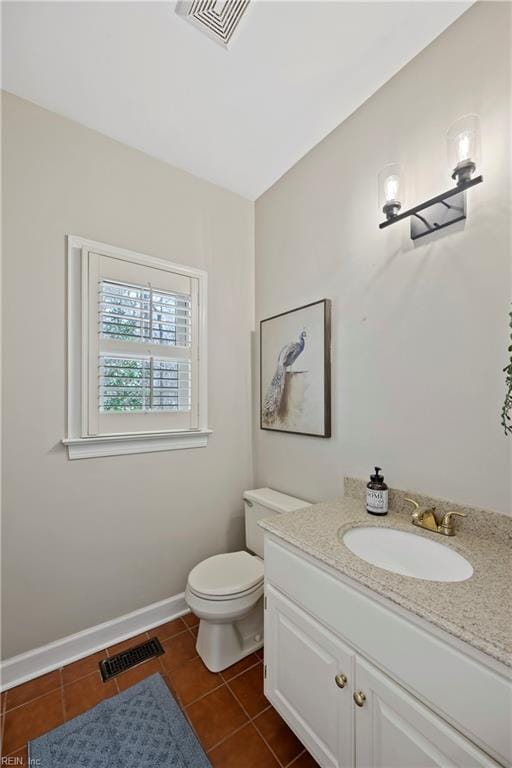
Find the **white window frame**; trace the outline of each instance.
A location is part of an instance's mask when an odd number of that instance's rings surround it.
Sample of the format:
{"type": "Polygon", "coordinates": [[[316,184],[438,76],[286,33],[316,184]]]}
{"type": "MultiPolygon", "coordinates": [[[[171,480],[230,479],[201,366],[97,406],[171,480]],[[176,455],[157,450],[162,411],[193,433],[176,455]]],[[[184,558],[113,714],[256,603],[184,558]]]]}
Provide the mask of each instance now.
{"type": "Polygon", "coordinates": [[[208,428],[207,399],[207,275],[205,271],[172,263],[168,261],[69,234],[67,241],[68,292],[67,345],[68,349],[67,382],[67,435],[62,442],[67,446],[69,459],[74,459],[192,448],[206,446],[211,432],[208,428]],[[88,323],[89,308],[84,299],[87,275],[88,253],[97,253],[143,266],[167,271],[197,280],[198,294],[196,323],[197,345],[197,371],[195,396],[197,400],[197,425],[190,429],[127,432],[119,434],[99,434],[92,436],[84,434],[84,419],[87,414],[87,395],[91,361],[87,352],[89,334],[88,323]]]}

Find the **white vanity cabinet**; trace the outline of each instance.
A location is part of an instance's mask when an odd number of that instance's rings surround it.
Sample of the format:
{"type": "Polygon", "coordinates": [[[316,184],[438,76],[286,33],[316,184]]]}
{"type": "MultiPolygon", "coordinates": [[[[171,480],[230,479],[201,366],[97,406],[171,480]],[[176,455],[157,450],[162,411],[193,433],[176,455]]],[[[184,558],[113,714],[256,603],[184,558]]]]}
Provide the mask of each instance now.
{"type": "Polygon", "coordinates": [[[454,638],[454,646],[399,614],[356,588],[314,559],[267,533],[265,539],[265,695],[323,768],[488,768],[510,764],[512,689],[510,679],[461,650],[454,638]]]}
{"type": "Polygon", "coordinates": [[[266,620],[265,633],[266,695],[303,742],[308,745],[322,766],[326,768],[342,768],[353,765],[354,757],[353,719],[354,713],[350,681],[354,679],[355,663],[355,652],[347,646],[335,635],[268,585],[266,592],[266,620]]]}
{"type": "Polygon", "coordinates": [[[441,718],[370,664],[359,658],[356,663],[355,693],[358,697],[362,691],[366,699],[361,707],[356,706],[355,719],[356,760],[355,765],[359,768],[443,768],[454,766],[462,768],[479,768],[498,765],[441,718]]]}

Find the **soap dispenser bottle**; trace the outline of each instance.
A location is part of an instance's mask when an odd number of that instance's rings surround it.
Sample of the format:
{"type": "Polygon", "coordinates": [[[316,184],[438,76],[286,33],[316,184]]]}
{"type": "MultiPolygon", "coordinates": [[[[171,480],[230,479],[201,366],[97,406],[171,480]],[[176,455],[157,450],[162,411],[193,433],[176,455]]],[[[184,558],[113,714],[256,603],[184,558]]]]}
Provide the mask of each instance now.
{"type": "Polygon", "coordinates": [[[375,474],[370,475],[370,480],[367,484],[367,513],[375,515],[386,515],[388,512],[388,486],[384,481],[384,477],[380,474],[381,468],[375,466],[375,474]]]}

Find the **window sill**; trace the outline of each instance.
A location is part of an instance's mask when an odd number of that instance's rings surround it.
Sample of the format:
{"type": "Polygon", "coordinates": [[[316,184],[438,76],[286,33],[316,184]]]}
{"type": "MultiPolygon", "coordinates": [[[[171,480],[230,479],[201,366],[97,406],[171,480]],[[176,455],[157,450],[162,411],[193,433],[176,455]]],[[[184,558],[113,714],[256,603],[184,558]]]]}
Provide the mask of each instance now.
{"type": "Polygon", "coordinates": [[[62,443],[68,448],[68,456],[69,460],[120,455],[206,447],[211,430],[190,431],[131,435],[114,435],[85,438],[73,438],[63,439],[62,443]]]}

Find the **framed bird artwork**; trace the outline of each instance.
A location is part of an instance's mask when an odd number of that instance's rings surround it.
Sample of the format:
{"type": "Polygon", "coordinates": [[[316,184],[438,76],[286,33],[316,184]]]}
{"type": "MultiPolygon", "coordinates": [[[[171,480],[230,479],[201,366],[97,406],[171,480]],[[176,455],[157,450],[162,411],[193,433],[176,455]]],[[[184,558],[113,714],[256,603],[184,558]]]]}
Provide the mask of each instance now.
{"type": "Polygon", "coordinates": [[[327,438],[331,436],[331,386],[330,363],[331,328],[331,300],[324,299],[260,321],[260,429],[327,438]]]}

